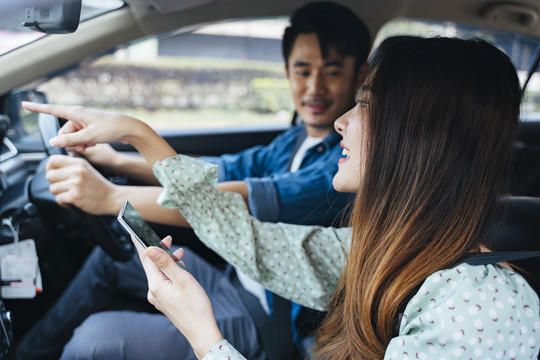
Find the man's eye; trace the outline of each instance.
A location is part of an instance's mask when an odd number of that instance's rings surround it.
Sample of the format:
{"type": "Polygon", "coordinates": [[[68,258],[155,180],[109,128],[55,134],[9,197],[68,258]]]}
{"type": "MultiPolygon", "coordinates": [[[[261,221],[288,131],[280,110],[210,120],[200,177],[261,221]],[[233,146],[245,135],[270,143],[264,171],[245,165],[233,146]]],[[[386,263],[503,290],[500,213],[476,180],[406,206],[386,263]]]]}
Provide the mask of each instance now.
{"type": "Polygon", "coordinates": [[[296,72],[297,77],[298,76],[305,77],[309,76],[309,72],[307,71],[300,71],[296,72]]]}
{"type": "Polygon", "coordinates": [[[338,76],[342,73],[339,71],[329,71],[325,73],[327,77],[328,76],[332,77],[337,76],[338,76]]]}

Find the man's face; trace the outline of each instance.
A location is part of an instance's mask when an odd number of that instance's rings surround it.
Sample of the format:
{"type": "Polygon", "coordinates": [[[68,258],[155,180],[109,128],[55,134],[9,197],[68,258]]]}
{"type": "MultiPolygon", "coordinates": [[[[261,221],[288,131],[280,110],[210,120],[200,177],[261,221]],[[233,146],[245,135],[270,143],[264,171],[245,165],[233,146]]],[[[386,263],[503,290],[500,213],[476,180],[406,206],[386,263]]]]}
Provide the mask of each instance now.
{"type": "Polygon", "coordinates": [[[309,136],[319,137],[326,136],[332,130],[334,121],[347,111],[354,106],[354,96],[363,79],[367,66],[362,67],[358,74],[354,74],[355,57],[349,56],[342,58],[334,48],[330,47],[327,58],[323,59],[316,34],[300,34],[295,41],[286,68],[286,73],[290,82],[293,99],[297,112],[305,124],[309,136]]]}

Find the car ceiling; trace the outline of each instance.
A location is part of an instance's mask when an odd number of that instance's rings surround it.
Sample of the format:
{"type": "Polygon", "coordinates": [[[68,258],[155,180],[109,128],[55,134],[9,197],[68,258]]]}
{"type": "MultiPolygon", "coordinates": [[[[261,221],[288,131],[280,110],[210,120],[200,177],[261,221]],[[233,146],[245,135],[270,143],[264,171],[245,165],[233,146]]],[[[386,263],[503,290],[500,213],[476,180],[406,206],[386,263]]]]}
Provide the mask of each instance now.
{"type": "MultiPolygon", "coordinates": [[[[157,34],[178,29],[188,31],[206,23],[239,18],[278,16],[287,16],[296,8],[308,1],[301,0],[124,0],[129,6],[113,12],[82,23],[74,34],[64,35],[53,35],[0,57],[0,67],[3,79],[0,83],[0,95],[34,80],[79,62],[87,57],[100,53],[120,44],[148,35],[157,34]],[[62,41],[57,41],[58,36],[62,36],[62,41]]],[[[395,18],[408,18],[442,20],[512,31],[532,37],[540,38],[540,0],[506,1],[474,0],[335,0],[354,10],[367,24],[374,36],[382,25],[395,18]]]]}
{"type": "MultiPolygon", "coordinates": [[[[533,36],[540,37],[540,27],[539,14],[540,0],[506,1],[458,0],[336,0],[354,10],[365,21],[374,34],[386,22],[394,18],[405,17],[411,18],[445,20],[506,29],[533,36]]],[[[230,17],[244,17],[278,15],[289,15],[293,10],[308,1],[292,0],[274,0],[270,1],[254,0],[125,0],[132,8],[142,27],[149,29],[155,25],[162,26],[168,26],[167,19],[173,19],[179,17],[186,20],[199,18],[204,21],[230,17]],[[152,18],[157,14],[166,15],[165,22],[153,23],[152,18]]]]}

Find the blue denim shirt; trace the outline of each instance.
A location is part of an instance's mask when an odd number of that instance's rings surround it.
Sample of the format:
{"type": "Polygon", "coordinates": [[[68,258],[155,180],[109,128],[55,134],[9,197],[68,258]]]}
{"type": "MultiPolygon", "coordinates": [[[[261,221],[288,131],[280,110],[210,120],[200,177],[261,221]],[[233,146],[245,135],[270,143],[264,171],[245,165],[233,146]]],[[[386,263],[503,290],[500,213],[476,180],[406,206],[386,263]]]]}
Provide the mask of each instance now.
{"type": "Polygon", "coordinates": [[[338,226],[342,225],[340,220],[347,203],[353,195],[336,192],[332,185],[332,179],[338,169],[337,164],[341,154],[342,150],[339,144],[341,137],[336,132],[332,132],[319,144],[307,150],[299,170],[293,173],[288,171],[290,159],[298,137],[305,138],[306,132],[304,124],[290,128],[279,135],[267,146],[257,146],[240,152],[236,154],[227,154],[214,158],[204,158],[204,160],[219,165],[218,181],[244,180],[247,184],[249,194],[248,201],[253,216],[262,221],[311,225],[338,226]]]}

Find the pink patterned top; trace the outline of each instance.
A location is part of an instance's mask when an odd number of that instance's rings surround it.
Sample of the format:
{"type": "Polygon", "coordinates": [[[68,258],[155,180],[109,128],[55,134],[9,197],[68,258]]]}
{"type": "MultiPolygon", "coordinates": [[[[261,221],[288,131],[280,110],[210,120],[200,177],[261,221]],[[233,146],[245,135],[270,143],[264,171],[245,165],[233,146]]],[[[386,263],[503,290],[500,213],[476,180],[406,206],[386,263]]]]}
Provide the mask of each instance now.
{"type": "MultiPolygon", "coordinates": [[[[270,290],[305,306],[326,311],[340,277],[350,246],[351,230],[275,223],[264,223],[250,216],[243,200],[239,194],[219,192],[215,189],[217,167],[179,154],[154,164],[154,173],[165,188],[158,201],[162,206],[177,209],[185,216],[201,240],[224,258],[270,290]]],[[[482,359],[536,359],[539,351],[540,335],[540,306],[538,297],[522,276],[507,268],[494,264],[478,266],[461,264],[453,268],[441,270],[429,276],[407,305],[400,323],[398,336],[390,341],[384,359],[482,359]]],[[[223,339],[203,358],[207,360],[244,359],[227,341],[223,339]]]]}

